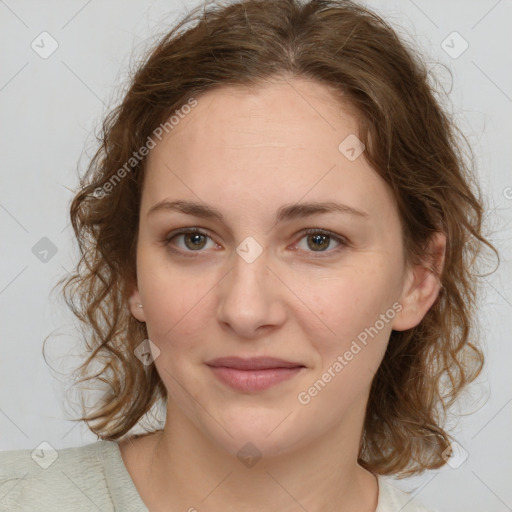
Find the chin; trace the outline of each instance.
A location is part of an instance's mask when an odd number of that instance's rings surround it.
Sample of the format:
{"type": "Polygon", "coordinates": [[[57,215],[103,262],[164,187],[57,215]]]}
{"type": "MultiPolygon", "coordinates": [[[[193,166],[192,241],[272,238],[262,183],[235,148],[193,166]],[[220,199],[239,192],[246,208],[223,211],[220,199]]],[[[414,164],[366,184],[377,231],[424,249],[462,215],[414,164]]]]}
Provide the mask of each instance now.
{"type": "Polygon", "coordinates": [[[208,424],[215,429],[206,433],[215,443],[230,454],[239,458],[247,456],[262,458],[275,457],[287,453],[307,444],[308,440],[300,434],[302,429],[298,428],[292,414],[283,414],[282,410],[263,413],[253,409],[246,413],[241,410],[234,414],[223,416],[221,424],[226,426],[227,432],[217,424],[213,425],[208,424]]]}

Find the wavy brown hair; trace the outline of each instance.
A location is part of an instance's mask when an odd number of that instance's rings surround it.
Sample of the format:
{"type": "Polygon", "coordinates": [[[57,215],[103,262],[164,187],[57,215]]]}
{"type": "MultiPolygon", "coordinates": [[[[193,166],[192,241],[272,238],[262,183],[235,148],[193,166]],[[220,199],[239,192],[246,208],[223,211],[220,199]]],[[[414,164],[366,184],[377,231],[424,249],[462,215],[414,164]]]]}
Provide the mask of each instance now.
{"type": "Polygon", "coordinates": [[[332,99],[354,108],[360,124],[360,137],[366,146],[365,157],[394,193],[401,220],[407,264],[424,262],[431,235],[439,230],[448,236],[443,271],[433,268],[443,286],[438,297],[419,325],[403,332],[392,331],[386,354],[372,382],[358,459],[359,464],[375,474],[394,474],[400,477],[443,466],[443,453],[452,439],[443,426],[447,411],[464,388],[479,375],[485,358],[478,342],[476,317],[478,281],[477,258],[485,245],[500,256],[483,234],[484,206],[474,171],[474,158],[464,135],[441,105],[431,74],[416,49],[400,39],[392,27],[375,13],[351,1],[245,0],[234,3],[199,5],[162,37],[137,67],[121,103],[104,118],[100,143],[69,209],[81,259],[72,275],[62,279],[65,300],[83,327],[88,356],[77,372],[81,382],[101,382],[107,385],[102,397],[79,418],[102,439],[115,440],[128,434],[160,399],[166,400],[166,390],[154,365],[143,366],[133,351],[147,336],[146,326],[131,315],[127,298],[136,279],[136,255],[138,220],[146,160],[131,161],[129,172],[118,173],[160,125],[190,99],[222,86],[257,86],[275,79],[306,78],[324,85],[335,94],[332,99]]]}

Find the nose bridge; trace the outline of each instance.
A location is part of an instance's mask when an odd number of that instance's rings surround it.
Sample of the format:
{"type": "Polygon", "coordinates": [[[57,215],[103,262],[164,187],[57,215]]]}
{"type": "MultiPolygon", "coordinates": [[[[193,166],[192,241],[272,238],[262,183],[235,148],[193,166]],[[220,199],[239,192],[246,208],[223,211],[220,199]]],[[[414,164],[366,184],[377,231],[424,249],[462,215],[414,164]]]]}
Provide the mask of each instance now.
{"type": "Polygon", "coordinates": [[[266,267],[268,263],[268,251],[264,250],[263,246],[252,237],[246,237],[236,248],[233,258],[233,269],[232,274],[229,280],[229,292],[235,294],[237,301],[243,300],[243,297],[249,297],[254,301],[260,300],[260,295],[266,295],[265,282],[268,271],[266,267]]]}

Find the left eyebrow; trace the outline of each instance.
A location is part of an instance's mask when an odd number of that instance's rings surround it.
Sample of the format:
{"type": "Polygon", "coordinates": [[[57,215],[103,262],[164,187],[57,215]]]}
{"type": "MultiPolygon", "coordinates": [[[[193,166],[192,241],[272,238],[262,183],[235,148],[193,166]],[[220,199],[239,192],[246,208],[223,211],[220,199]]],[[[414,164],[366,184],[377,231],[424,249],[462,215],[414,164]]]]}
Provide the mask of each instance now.
{"type": "MultiPolygon", "coordinates": [[[[344,204],[330,201],[331,202],[317,202],[301,203],[284,205],[278,209],[275,215],[276,222],[288,221],[297,218],[303,218],[319,214],[331,213],[335,212],[345,214],[349,214],[366,220],[370,215],[366,212],[344,204]]],[[[175,211],[202,218],[209,218],[224,222],[224,216],[220,211],[209,205],[197,202],[180,200],[172,201],[164,200],[157,203],[150,208],[146,216],[148,216],[159,211],[175,211]]]]}
{"type": "Polygon", "coordinates": [[[337,213],[348,214],[365,219],[370,215],[366,212],[347,205],[335,202],[311,202],[309,203],[301,203],[285,205],[278,209],[275,218],[277,222],[280,222],[297,218],[302,218],[314,215],[335,212],[337,213]]]}

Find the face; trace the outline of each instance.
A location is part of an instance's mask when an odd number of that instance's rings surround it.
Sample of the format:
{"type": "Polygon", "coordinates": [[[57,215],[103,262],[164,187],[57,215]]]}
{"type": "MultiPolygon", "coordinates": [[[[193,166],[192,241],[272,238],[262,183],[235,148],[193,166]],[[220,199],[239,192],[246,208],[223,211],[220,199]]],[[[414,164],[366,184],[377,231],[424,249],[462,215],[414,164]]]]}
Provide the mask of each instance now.
{"type": "Polygon", "coordinates": [[[226,450],[234,453],[249,440],[265,454],[286,452],[346,427],[356,411],[364,411],[372,379],[382,361],[392,329],[401,330],[417,325],[436,297],[436,290],[429,278],[405,268],[400,222],[393,197],[384,182],[368,164],[357,143],[358,122],[348,109],[338,106],[323,85],[296,78],[289,83],[277,82],[252,90],[229,87],[198,96],[198,103],[149,153],[142,196],[137,253],[137,283],[130,300],[131,313],[146,324],[149,337],[160,352],[154,363],[169,393],[168,418],[180,415],[226,450]],[[214,359],[269,357],[287,361],[295,368],[253,371],[209,366],[214,359]],[[335,209],[310,207],[316,202],[342,205],[335,209]],[[180,201],[181,209],[164,204],[180,201]],[[186,206],[193,201],[203,208],[186,206]]]}

